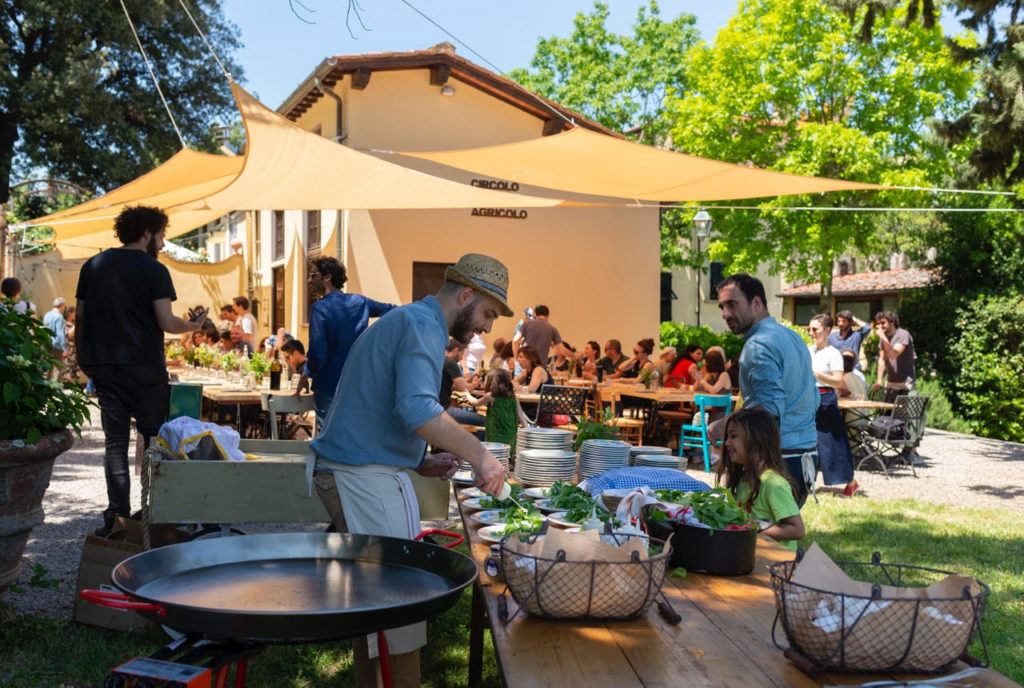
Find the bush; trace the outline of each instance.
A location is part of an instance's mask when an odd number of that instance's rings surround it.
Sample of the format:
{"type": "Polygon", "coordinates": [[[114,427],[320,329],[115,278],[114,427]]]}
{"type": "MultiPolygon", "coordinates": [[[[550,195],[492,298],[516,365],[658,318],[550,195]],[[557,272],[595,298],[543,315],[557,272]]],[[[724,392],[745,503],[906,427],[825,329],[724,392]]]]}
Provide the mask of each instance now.
{"type": "Polygon", "coordinates": [[[971,432],[971,425],[955,413],[941,383],[937,377],[918,377],[915,387],[918,393],[922,396],[930,397],[926,418],[928,427],[947,431],[967,434],[971,432]]]}
{"type": "Polygon", "coordinates": [[[1024,440],[1024,396],[1020,394],[1024,381],[1024,312],[1020,305],[1022,295],[1016,292],[1000,296],[980,296],[958,313],[956,327],[960,334],[950,345],[950,359],[958,373],[950,382],[959,402],[962,415],[969,423],[973,432],[982,436],[1020,442],[1024,440]]]}
{"type": "Polygon", "coordinates": [[[679,355],[683,354],[685,346],[692,343],[699,345],[705,351],[712,346],[720,346],[725,350],[727,359],[731,359],[738,356],[743,344],[743,338],[728,331],[718,333],[706,326],[696,327],[674,322],[667,321],[660,324],[660,348],[671,346],[675,347],[679,355]]]}

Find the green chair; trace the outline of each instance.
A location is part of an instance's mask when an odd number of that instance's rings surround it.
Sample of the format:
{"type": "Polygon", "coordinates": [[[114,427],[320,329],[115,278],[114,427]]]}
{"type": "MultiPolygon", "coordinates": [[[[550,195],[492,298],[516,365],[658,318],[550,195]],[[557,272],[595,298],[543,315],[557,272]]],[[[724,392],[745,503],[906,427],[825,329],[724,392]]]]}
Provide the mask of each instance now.
{"type": "Polygon", "coordinates": [[[681,428],[681,435],[679,449],[679,458],[685,458],[685,449],[690,448],[695,449],[699,448],[702,452],[706,472],[710,473],[710,460],[709,453],[711,444],[707,433],[708,423],[707,419],[709,411],[720,408],[724,409],[725,415],[730,414],[732,407],[732,395],[710,395],[696,394],[694,401],[696,408],[693,418],[692,424],[684,424],[681,428]]]}

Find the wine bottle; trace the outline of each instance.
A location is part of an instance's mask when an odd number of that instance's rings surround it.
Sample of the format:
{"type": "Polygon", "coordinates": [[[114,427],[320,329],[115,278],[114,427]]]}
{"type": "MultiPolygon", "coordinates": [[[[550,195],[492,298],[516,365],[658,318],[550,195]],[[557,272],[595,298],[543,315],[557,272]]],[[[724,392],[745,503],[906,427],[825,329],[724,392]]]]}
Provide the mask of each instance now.
{"type": "Polygon", "coordinates": [[[280,390],[280,385],[283,366],[280,359],[280,352],[276,351],[274,359],[270,367],[270,390],[280,390]]]}

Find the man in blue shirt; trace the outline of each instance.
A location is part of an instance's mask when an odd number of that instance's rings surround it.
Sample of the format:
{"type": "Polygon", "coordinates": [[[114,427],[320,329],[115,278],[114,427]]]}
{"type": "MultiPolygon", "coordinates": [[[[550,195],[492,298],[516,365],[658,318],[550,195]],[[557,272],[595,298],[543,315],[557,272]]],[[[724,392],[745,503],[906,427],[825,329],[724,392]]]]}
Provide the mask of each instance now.
{"type": "Polygon", "coordinates": [[[797,502],[801,507],[817,475],[817,435],[815,416],[820,403],[807,346],[798,334],[778,322],[768,314],[763,283],[746,273],[738,273],[724,279],[718,286],[718,303],[727,326],[735,334],[743,334],[745,341],[739,360],[740,387],[744,408],[762,407],[779,421],[782,455],[797,486],[797,502]]]}
{"type": "Polygon", "coordinates": [[[829,334],[828,343],[841,352],[845,350],[852,350],[855,356],[855,369],[860,370],[861,366],[859,361],[862,342],[872,329],[870,324],[859,321],[850,310],[840,310],[836,316],[836,329],[829,334]]]}
{"type": "Polygon", "coordinates": [[[308,280],[310,288],[315,292],[323,292],[324,296],[312,306],[309,318],[309,349],[307,354],[306,373],[313,381],[314,403],[318,423],[323,424],[335,393],[343,369],[350,350],[354,342],[367,327],[370,317],[379,317],[393,309],[396,305],[377,302],[362,295],[339,291],[347,280],[346,267],[334,257],[320,257],[311,262],[308,280]]]}
{"type": "Polygon", "coordinates": [[[67,306],[64,297],[57,297],[53,304],[53,308],[44,315],[43,324],[53,333],[51,339],[54,357],[58,359],[58,364],[50,372],[49,377],[54,380],[59,379],[63,359],[67,351],[67,344],[66,327],[64,314],[67,306]]]}
{"type": "MultiPolygon", "coordinates": [[[[411,538],[419,531],[419,507],[406,469],[447,480],[455,473],[462,458],[472,465],[478,487],[491,494],[500,493],[507,472],[494,456],[445,412],[438,399],[444,355],[449,336],[465,344],[476,333],[489,332],[496,317],[513,315],[507,303],[507,268],[496,259],[477,254],[467,254],[445,272],[446,281],[437,294],[390,311],[354,342],[323,428],[311,445],[317,457],[316,487],[336,527],[352,533],[411,538]],[[427,443],[448,453],[425,455],[427,443]]],[[[386,632],[397,685],[419,685],[419,648],[426,644],[425,624],[420,623],[386,632]]],[[[357,686],[376,685],[374,663],[376,645],[357,638],[354,642],[357,686]]]]}

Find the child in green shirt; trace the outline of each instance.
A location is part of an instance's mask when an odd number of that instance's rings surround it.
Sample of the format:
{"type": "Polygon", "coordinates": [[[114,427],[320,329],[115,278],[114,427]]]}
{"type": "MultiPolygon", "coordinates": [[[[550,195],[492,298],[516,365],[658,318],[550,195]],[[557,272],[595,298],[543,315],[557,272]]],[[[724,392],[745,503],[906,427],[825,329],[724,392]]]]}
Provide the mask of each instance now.
{"type": "Polygon", "coordinates": [[[796,550],[796,541],[805,536],[805,529],[795,497],[795,491],[780,451],[780,439],[777,420],[763,409],[758,408],[742,409],[728,416],[726,420],[722,457],[717,469],[717,481],[731,490],[739,503],[756,519],[772,523],[762,532],[796,550]]]}

